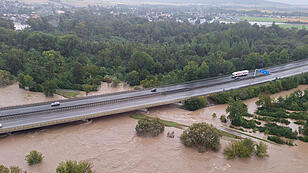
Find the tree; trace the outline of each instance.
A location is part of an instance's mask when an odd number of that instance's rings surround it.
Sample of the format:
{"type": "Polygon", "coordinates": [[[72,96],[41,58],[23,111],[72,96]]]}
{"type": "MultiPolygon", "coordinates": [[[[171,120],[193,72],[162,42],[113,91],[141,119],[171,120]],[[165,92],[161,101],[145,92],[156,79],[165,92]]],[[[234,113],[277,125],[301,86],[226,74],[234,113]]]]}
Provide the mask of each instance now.
{"type": "Polygon", "coordinates": [[[242,158],[247,158],[251,156],[255,151],[254,144],[252,140],[250,139],[245,138],[245,139],[239,141],[231,142],[230,142],[224,150],[223,154],[229,159],[233,159],[237,157],[242,158]]]}
{"type": "Polygon", "coordinates": [[[86,93],[87,96],[88,94],[92,89],[92,86],[88,84],[83,84],[82,87],[83,89],[86,93]]]}
{"type": "Polygon", "coordinates": [[[273,103],[273,101],[270,97],[269,95],[265,94],[261,94],[260,96],[259,94],[259,99],[256,103],[256,105],[266,108],[271,108],[273,105],[272,101],[273,103]]]}
{"type": "Polygon", "coordinates": [[[256,149],[255,153],[256,151],[256,156],[260,158],[268,157],[269,155],[267,153],[267,145],[265,143],[261,142],[258,144],[256,144],[256,149]]]}
{"type": "Polygon", "coordinates": [[[134,70],[127,74],[126,80],[128,84],[130,84],[132,86],[139,85],[140,83],[139,73],[138,72],[134,70]]]}
{"type": "Polygon", "coordinates": [[[201,79],[208,77],[209,73],[209,68],[205,61],[203,61],[198,70],[198,78],[201,79]]]}
{"type": "Polygon", "coordinates": [[[92,163],[87,161],[83,161],[77,162],[78,161],[73,161],[69,160],[71,161],[61,162],[56,169],[56,173],[94,173],[94,171],[92,169],[92,163]]]}
{"type": "Polygon", "coordinates": [[[14,28],[14,23],[10,20],[4,18],[0,18],[0,27],[2,27],[8,29],[14,30],[15,26],[14,28]]]}
{"type": "Polygon", "coordinates": [[[82,65],[78,62],[77,61],[74,65],[72,72],[74,82],[80,84],[82,84],[83,83],[84,69],[82,65]]]}
{"type": "MultiPolygon", "coordinates": [[[[199,68],[197,63],[193,61],[191,61],[184,67],[183,74],[184,72],[183,76],[185,81],[190,81],[199,79],[198,78],[198,76],[199,68]]],[[[202,67],[204,68],[206,67],[202,67]]],[[[203,70],[205,69],[201,69],[203,70]]]]}
{"type": "Polygon", "coordinates": [[[46,81],[42,84],[43,88],[43,93],[46,94],[44,95],[48,97],[52,97],[55,92],[56,94],[56,89],[58,88],[56,82],[53,80],[49,81],[46,81]]]}
{"type": "Polygon", "coordinates": [[[159,120],[161,119],[156,118],[152,119],[146,118],[144,119],[142,119],[138,120],[138,124],[137,124],[135,129],[138,136],[145,136],[149,135],[153,137],[157,136],[164,131],[164,124],[159,120]]]}
{"type": "Polygon", "coordinates": [[[241,100],[237,100],[235,101],[232,99],[230,99],[226,111],[228,114],[229,112],[228,119],[230,119],[232,125],[240,126],[242,123],[243,116],[248,115],[248,110],[247,105],[244,104],[241,100]]]}
{"type": "Polygon", "coordinates": [[[204,97],[195,97],[191,98],[187,100],[185,100],[184,104],[184,108],[189,110],[192,111],[205,107],[207,104],[207,103],[204,97]]]}
{"type": "Polygon", "coordinates": [[[43,158],[43,157],[42,153],[39,152],[35,150],[31,151],[27,156],[26,154],[26,160],[29,165],[37,164],[41,162],[43,158]]]}
{"type": "Polygon", "coordinates": [[[308,120],[306,120],[306,122],[304,126],[304,129],[303,134],[306,136],[308,136],[308,120]]]}
{"type": "Polygon", "coordinates": [[[220,138],[221,136],[218,130],[212,125],[210,125],[206,123],[196,123],[192,125],[182,133],[181,137],[180,137],[185,146],[197,148],[199,152],[204,152],[208,149],[215,151],[218,151],[220,147],[220,138]]]}

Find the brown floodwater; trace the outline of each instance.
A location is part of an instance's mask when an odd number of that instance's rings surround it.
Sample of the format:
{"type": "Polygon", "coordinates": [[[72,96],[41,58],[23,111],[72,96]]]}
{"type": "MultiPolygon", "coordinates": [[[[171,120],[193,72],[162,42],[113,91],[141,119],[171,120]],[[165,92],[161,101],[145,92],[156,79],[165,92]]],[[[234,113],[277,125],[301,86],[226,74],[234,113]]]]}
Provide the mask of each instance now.
{"type": "Polygon", "coordinates": [[[18,83],[14,83],[14,84],[4,87],[0,88],[0,107],[15,106],[15,105],[28,104],[34,103],[51,101],[65,99],[64,97],[58,95],[54,95],[54,97],[44,97],[46,96],[42,93],[38,92],[33,92],[22,89],[19,88],[18,83]]]}
{"type": "MultiPolygon", "coordinates": [[[[129,113],[100,118],[86,123],[78,124],[62,125],[15,134],[0,139],[0,164],[4,164],[8,166],[17,165],[31,173],[54,173],[59,162],[67,160],[88,160],[92,162],[97,173],[108,172],[140,172],[144,173],[151,172],[185,173],[190,172],[215,172],[242,173],[251,172],[255,173],[266,172],[279,172],[286,173],[293,172],[302,173],[307,172],[308,167],[307,163],[308,159],[308,145],[299,141],[295,143],[298,145],[293,147],[268,144],[270,157],[263,159],[254,158],[246,159],[226,160],[222,154],[224,146],[229,142],[226,138],[221,140],[222,148],[219,152],[212,152],[198,153],[196,150],[186,147],[181,143],[179,138],[183,130],[166,127],[164,133],[154,138],[136,136],[134,129],[137,121],[129,117],[129,113]],[[27,165],[24,159],[26,154],[32,150],[37,150],[43,153],[44,159],[42,163],[31,167],[27,165]],[[175,131],[175,138],[169,138],[165,135],[170,131],[175,131]]],[[[225,113],[226,105],[216,105],[193,112],[183,110],[174,105],[170,105],[150,109],[148,115],[160,117],[167,120],[172,120],[189,125],[196,122],[207,122],[216,125],[220,125],[219,116],[225,113]],[[211,117],[213,113],[217,114],[216,118],[211,117]]],[[[249,106],[249,111],[253,112],[256,107],[254,104],[255,99],[251,99],[244,102],[249,106]]],[[[288,95],[291,91],[287,91],[273,96],[275,97],[288,95]]]]}
{"type": "MultiPolygon", "coordinates": [[[[67,99],[59,95],[55,94],[54,97],[44,97],[46,96],[42,93],[38,92],[33,92],[18,88],[18,83],[14,83],[14,84],[4,87],[0,88],[0,107],[14,106],[17,105],[28,104],[42,102],[67,99]]],[[[121,83],[116,87],[112,87],[111,84],[107,84],[106,82],[102,82],[100,87],[99,87],[98,91],[89,93],[88,96],[95,95],[105,94],[133,90],[134,88],[124,84],[125,83],[121,83]]],[[[86,96],[85,92],[80,92],[79,96],[77,97],[82,97],[86,96]]]]}

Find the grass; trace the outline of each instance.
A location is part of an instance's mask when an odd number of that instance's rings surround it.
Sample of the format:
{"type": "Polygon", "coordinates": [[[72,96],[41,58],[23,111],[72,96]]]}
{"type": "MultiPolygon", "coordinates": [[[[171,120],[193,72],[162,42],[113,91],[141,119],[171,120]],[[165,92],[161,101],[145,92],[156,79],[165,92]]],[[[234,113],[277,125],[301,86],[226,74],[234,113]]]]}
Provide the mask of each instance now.
{"type": "Polygon", "coordinates": [[[287,20],[283,19],[274,18],[260,17],[246,17],[242,16],[238,18],[240,18],[240,19],[249,21],[260,22],[287,22],[287,20]]]}
{"type": "Polygon", "coordinates": [[[272,144],[276,144],[268,140],[254,136],[250,135],[246,133],[244,133],[240,131],[232,129],[229,129],[235,131],[235,132],[251,137],[262,141],[272,144]]]}
{"type": "Polygon", "coordinates": [[[63,91],[56,91],[56,94],[60,95],[66,98],[74,98],[78,96],[79,94],[79,92],[75,92],[63,91]]]}
{"type": "MultiPolygon", "coordinates": [[[[187,125],[181,124],[176,122],[164,120],[160,119],[160,122],[164,124],[167,127],[173,127],[182,129],[184,127],[188,127],[187,125]]],[[[153,119],[156,117],[152,117],[141,114],[134,114],[136,115],[131,115],[130,117],[138,120],[141,119],[153,119]]]]}
{"type": "MultiPolygon", "coordinates": [[[[183,129],[183,127],[189,127],[189,126],[175,122],[171,121],[164,120],[160,119],[160,123],[161,122],[167,127],[173,127],[181,129],[183,129]]],[[[150,119],[154,119],[154,117],[147,116],[142,114],[134,114],[136,115],[131,115],[130,117],[138,120],[140,119],[144,119],[148,118],[150,119]]],[[[217,129],[223,137],[224,136],[232,138],[239,139],[239,137],[230,133],[217,129]]]]}
{"type": "Polygon", "coordinates": [[[302,29],[308,29],[308,25],[304,25],[292,24],[282,24],[284,25],[279,25],[279,27],[287,29],[293,29],[291,28],[302,29]]]}

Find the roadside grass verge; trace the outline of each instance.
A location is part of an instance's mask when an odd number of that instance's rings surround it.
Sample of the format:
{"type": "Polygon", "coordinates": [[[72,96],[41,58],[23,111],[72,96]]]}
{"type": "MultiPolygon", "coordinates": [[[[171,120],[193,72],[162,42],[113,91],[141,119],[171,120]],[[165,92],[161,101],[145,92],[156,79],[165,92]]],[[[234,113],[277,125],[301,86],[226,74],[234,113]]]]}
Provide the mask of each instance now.
{"type": "Polygon", "coordinates": [[[80,93],[79,92],[75,92],[63,91],[56,91],[56,94],[60,95],[66,98],[73,98],[77,97],[80,93]]]}
{"type": "MultiPolygon", "coordinates": [[[[184,127],[188,127],[187,125],[181,124],[176,122],[170,121],[159,119],[159,121],[165,125],[167,127],[173,127],[181,129],[184,127]]],[[[153,119],[156,117],[152,117],[141,114],[134,114],[136,115],[131,115],[130,117],[138,120],[143,119],[153,119]]]]}
{"type": "Polygon", "coordinates": [[[252,138],[260,140],[264,142],[268,142],[267,143],[278,145],[277,144],[268,140],[254,136],[251,135],[240,131],[236,129],[232,128],[228,128],[228,129],[241,134],[248,136],[252,138]]]}

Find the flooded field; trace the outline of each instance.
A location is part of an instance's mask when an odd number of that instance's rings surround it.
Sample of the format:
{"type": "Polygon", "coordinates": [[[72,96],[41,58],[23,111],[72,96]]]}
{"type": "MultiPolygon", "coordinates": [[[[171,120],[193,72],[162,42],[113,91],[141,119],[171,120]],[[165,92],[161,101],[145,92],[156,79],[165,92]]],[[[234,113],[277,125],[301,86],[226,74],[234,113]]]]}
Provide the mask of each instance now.
{"type": "MultiPolygon", "coordinates": [[[[27,104],[50,101],[59,100],[65,99],[65,97],[55,94],[54,97],[44,97],[46,96],[42,93],[38,92],[33,92],[18,88],[18,83],[15,83],[15,84],[0,88],[0,107],[14,106],[17,105],[27,104]]],[[[109,85],[103,81],[101,85],[98,90],[98,91],[89,93],[88,96],[95,95],[96,95],[119,92],[133,90],[133,87],[126,86],[124,83],[120,83],[117,87],[112,87],[109,83],[109,85]]],[[[86,96],[86,92],[80,92],[79,96],[77,97],[82,97],[86,96]]]]}
{"type": "Polygon", "coordinates": [[[65,99],[64,97],[57,95],[56,95],[53,97],[44,97],[46,96],[42,93],[38,92],[33,92],[22,89],[19,88],[17,83],[15,83],[15,84],[0,88],[0,107],[15,106],[15,105],[28,104],[34,103],[51,101],[56,100],[65,99]]]}
{"type": "MultiPolygon", "coordinates": [[[[270,158],[261,159],[253,158],[245,160],[226,160],[222,153],[224,147],[228,141],[222,140],[222,149],[218,152],[211,152],[199,153],[193,149],[184,147],[179,138],[183,130],[166,127],[164,133],[155,138],[137,137],[135,133],[135,127],[137,120],[130,118],[129,113],[100,118],[87,123],[79,124],[63,125],[37,130],[15,134],[11,136],[0,138],[0,163],[8,166],[17,165],[31,173],[54,173],[59,162],[67,160],[88,160],[92,162],[97,173],[108,172],[138,172],[142,173],[159,172],[177,173],[198,172],[213,172],[242,173],[251,172],[256,173],[269,172],[286,173],[293,172],[302,173],[307,172],[308,167],[307,163],[308,159],[308,143],[296,142],[298,146],[293,147],[268,144],[270,158]],[[44,159],[42,163],[38,165],[29,167],[24,160],[26,154],[32,150],[37,150],[43,153],[44,159]],[[175,138],[169,138],[165,135],[170,131],[175,131],[175,138]]],[[[196,122],[208,122],[216,125],[220,125],[219,116],[225,113],[226,105],[216,105],[193,112],[183,110],[173,105],[154,108],[149,110],[148,115],[157,116],[167,120],[172,120],[189,125],[196,122]],[[212,117],[213,112],[217,114],[217,118],[212,117]]],[[[256,99],[245,100],[250,112],[253,113],[256,107],[254,103],[256,99]]],[[[292,90],[273,95],[273,97],[283,96],[288,95],[292,90]]],[[[301,90],[308,86],[300,86],[301,90]]]]}

